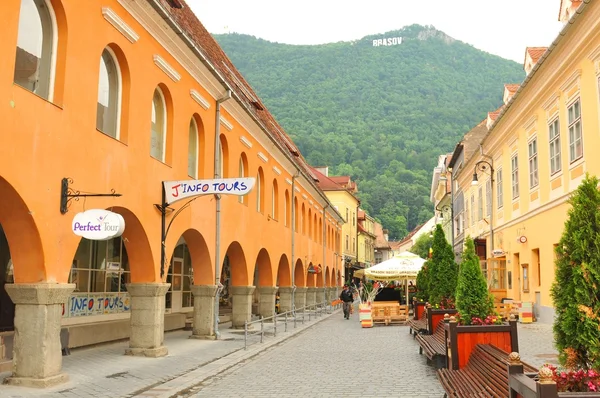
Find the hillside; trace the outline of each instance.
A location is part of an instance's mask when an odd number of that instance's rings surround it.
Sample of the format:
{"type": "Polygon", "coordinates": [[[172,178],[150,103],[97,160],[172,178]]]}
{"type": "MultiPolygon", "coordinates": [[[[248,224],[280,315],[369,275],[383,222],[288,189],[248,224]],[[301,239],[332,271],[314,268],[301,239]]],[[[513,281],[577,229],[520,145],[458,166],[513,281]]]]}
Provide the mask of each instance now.
{"type": "Polygon", "coordinates": [[[520,83],[525,76],[521,65],[484,52],[450,37],[430,26],[412,25],[399,30],[366,37],[358,41],[309,46],[278,44],[242,34],[215,35],[217,41],[301,150],[312,166],[330,166],[330,175],[351,175],[358,183],[362,206],[390,230],[390,238],[400,238],[417,225],[432,216],[433,209],[429,199],[432,170],[440,154],[452,151],[463,134],[501,104],[504,83],[520,83]],[[402,37],[402,44],[389,46],[373,46],[373,39],[402,37]]]}

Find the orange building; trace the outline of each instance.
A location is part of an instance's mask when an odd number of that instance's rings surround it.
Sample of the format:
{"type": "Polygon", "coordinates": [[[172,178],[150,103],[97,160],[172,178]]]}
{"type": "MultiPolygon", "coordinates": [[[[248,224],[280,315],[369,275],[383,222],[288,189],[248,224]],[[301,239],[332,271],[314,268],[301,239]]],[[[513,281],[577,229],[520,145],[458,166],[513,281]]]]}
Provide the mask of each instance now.
{"type": "Polygon", "coordinates": [[[8,0],[1,2],[0,117],[3,121],[0,152],[0,333],[3,343],[14,338],[11,384],[46,386],[62,382],[68,377],[61,372],[61,328],[73,347],[129,337],[129,355],[165,356],[164,330],[183,328],[187,318],[193,318],[193,337],[218,338],[215,310],[231,314],[232,327],[240,327],[254,313],[269,316],[273,314],[276,292],[279,288],[282,311],[328,299],[341,281],[340,231],[344,220],[317,185],[318,181],[295,146],[184,1],[150,0],[8,0]],[[165,260],[161,262],[161,200],[163,181],[255,177],[255,187],[245,196],[203,195],[188,203],[182,200],[165,208],[168,233],[164,242],[165,260]],[[106,209],[123,217],[124,234],[106,240],[90,240],[74,234],[74,215],[89,209],[106,209]],[[308,273],[310,265],[322,273],[308,273]]]}

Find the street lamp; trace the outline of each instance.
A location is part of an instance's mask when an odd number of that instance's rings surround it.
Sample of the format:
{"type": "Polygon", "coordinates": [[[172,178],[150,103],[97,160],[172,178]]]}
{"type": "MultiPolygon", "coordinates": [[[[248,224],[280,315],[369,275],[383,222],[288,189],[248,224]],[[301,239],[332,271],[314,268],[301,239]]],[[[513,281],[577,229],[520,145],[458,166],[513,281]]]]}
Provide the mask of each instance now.
{"type": "Polygon", "coordinates": [[[491,163],[485,160],[480,160],[475,164],[472,182],[472,186],[478,185],[478,178],[477,174],[478,170],[481,172],[486,173],[490,175],[490,212],[489,216],[490,218],[489,222],[490,232],[490,258],[494,246],[493,223],[492,221],[493,217],[493,199],[494,195],[493,193],[494,179],[493,177],[494,173],[494,169],[491,163]]]}
{"type": "Polygon", "coordinates": [[[451,231],[451,244],[453,248],[454,246],[454,229],[452,224],[453,220],[453,209],[452,205],[447,204],[440,207],[439,208],[437,204],[434,209],[440,212],[440,219],[444,220],[444,213],[450,213],[451,231]]]}

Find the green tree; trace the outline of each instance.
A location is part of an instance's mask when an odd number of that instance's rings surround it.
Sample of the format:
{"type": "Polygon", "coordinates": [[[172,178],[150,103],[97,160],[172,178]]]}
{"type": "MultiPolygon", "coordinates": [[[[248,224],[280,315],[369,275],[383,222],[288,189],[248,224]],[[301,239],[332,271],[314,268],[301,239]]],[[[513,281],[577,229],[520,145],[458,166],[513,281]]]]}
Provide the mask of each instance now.
{"type": "Polygon", "coordinates": [[[433,237],[430,236],[430,234],[422,234],[416,239],[415,243],[410,250],[410,252],[415,254],[424,259],[428,259],[429,251],[430,247],[432,247],[433,237]]]}
{"type": "Polygon", "coordinates": [[[494,312],[493,296],[489,293],[486,281],[482,274],[478,257],[475,252],[474,242],[471,237],[467,237],[464,251],[463,252],[458,279],[456,293],[456,307],[461,317],[461,321],[466,324],[471,324],[472,317],[477,317],[483,319],[494,312]]]}
{"type": "Polygon", "coordinates": [[[557,315],[554,322],[554,334],[560,360],[563,366],[600,369],[600,215],[600,193],[597,188],[599,182],[597,177],[587,175],[569,200],[571,206],[562,236],[556,249],[555,276],[551,291],[557,315]]]}
{"type": "Polygon", "coordinates": [[[416,297],[420,300],[428,302],[430,297],[429,288],[430,283],[429,272],[429,261],[424,263],[421,269],[418,273],[416,279],[417,290],[416,297]]]}
{"type": "Polygon", "coordinates": [[[439,304],[445,308],[452,306],[455,300],[458,272],[458,267],[454,259],[454,254],[451,246],[447,241],[443,230],[440,224],[437,223],[433,238],[432,250],[430,273],[429,285],[430,301],[433,304],[439,304]]]}

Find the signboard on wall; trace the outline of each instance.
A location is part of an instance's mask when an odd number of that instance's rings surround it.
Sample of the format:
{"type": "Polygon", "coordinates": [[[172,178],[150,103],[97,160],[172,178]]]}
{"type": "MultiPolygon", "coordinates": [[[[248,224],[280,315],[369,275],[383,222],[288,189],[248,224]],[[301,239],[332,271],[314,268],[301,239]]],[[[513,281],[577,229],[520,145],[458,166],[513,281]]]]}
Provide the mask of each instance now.
{"type": "Polygon", "coordinates": [[[98,315],[120,313],[126,313],[130,312],[130,296],[126,293],[73,293],[63,307],[62,317],[73,317],[98,315]]]}
{"type": "Polygon", "coordinates": [[[121,215],[104,209],[92,209],[84,212],[78,213],[74,216],[72,223],[72,230],[74,234],[90,240],[108,240],[122,235],[125,228],[125,221],[121,215]]]}
{"type": "Polygon", "coordinates": [[[200,195],[209,194],[224,194],[242,196],[248,194],[252,189],[255,183],[255,178],[248,177],[246,178],[228,178],[222,179],[200,180],[163,181],[163,187],[165,195],[165,204],[171,204],[180,200],[200,195]]]}

